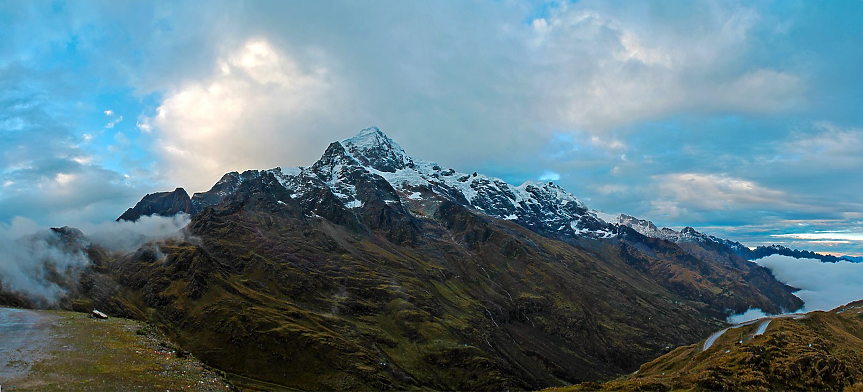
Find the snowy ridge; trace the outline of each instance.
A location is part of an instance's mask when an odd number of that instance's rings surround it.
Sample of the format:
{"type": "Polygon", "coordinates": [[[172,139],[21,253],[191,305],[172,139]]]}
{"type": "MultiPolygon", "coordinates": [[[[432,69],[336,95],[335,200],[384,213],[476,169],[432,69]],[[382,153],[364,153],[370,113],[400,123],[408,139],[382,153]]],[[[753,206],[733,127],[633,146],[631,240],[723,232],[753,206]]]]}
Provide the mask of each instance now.
{"type": "Polygon", "coordinates": [[[327,189],[348,209],[362,208],[366,200],[363,192],[373,187],[387,205],[406,205],[412,203],[437,203],[448,201],[459,204],[495,218],[511,221],[535,231],[562,236],[588,236],[594,238],[610,238],[616,235],[615,225],[608,223],[586,207],[582,201],[553,183],[528,181],[516,187],[500,179],[476,173],[468,174],[442,167],[436,163],[418,160],[411,157],[395,142],[377,128],[373,127],[361,131],[357,136],[330,144],[320,159],[309,167],[279,167],[267,170],[228,173],[208,192],[196,194],[197,205],[201,207],[219,202],[237,189],[245,177],[259,177],[268,172],[288,191],[291,199],[314,199],[320,189],[327,189]]]}
{"type": "Polygon", "coordinates": [[[702,233],[697,231],[691,227],[685,227],[680,232],[666,227],[661,228],[657,228],[653,222],[636,218],[625,214],[620,214],[617,220],[618,224],[629,227],[641,234],[647,237],[661,239],[677,243],[692,243],[699,244],[714,243],[725,246],[736,252],[747,251],[749,250],[741,243],[720,238],[702,233]]]}
{"type": "Polygon", "coordinates": [[[494,218],[511,221],[537,232],[565,237],[611,238],[617,236],[618,226],[627,226],[645,236],[680,243],[718,243],[736,251],[746,249],[742,244],[703,234],[689,227],[679,231],[667,228],[659,228],[650,221],[623,214],[613,215],[588,209],[583,202],[559,186],[549,182],[528,181],[518,186],[511,185],[500,179],[477,173],[461,173],[433,162],[418,160],[409,156],[400,145],[391,139],[375,126],[363,130],[353,137],[330,144],[319,160],[309,167],[280,167],[267,170],[226,173],[208,192],[194,194],[191,201],[198,212],[208,205],[217,204],[236,191],[244,181],[270,174],[287,190],[291,199],[315,200],[319,198],[321,189],[328,191],[348,209],[361,209],[369,199],[371,192],[388,205],[399,207],[411,205],[430,205],[447,201],[459,204],[494,218]]]}
{"type": "Polygon", "coordinates": [[[445,169],[433,162],[417,160],[407,155],[401,147],[376,128],[370,128],[363,131],[357,136],[341,142],[347,152],[358,162],[363,162],[369,172],[382,177],[394,188],[410,200],[420,200],[424,190],[444,199],[464,205],[499,219],[510,220],[530,228],[570,235],[589,235],[595,237],[613,237],[615,231],[611,225],[599,218],[578,199],[560,187],[551,183],[529,181],[519,186],[513,186],[500,179],[476,173],[469,174],[457,172],[452,169],[445,169]]]}
{"type": "Polygon", "coordinates": [[[664,227],[660,229],[651,221],[639,219],[635,217],[624,214],[620,214],[618,217],[617,222],[621,225],[627,226],[646,237],[664,239],[669,241],[676,242],[681,238],[681,233],[669,228],[664,227]]]}
{"type": "Polygon", "coordinates": [[[408,167],[413,166],[413,161],[411,157],[407,155],[401,147],[376,127],[372,127],[363,130],[356,136],[342,141],[341,144],[350,155],[364,166],[368,166],[382,172],[391,172],[408,167]]]}

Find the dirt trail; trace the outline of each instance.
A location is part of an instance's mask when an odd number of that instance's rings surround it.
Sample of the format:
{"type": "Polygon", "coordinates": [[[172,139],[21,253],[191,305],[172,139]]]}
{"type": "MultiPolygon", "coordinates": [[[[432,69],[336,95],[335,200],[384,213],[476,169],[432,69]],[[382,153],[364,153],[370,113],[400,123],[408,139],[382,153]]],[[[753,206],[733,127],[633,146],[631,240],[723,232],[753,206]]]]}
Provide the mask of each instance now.
{"type": "Polygon", "coordinates": [[[64,311],[41,311],[0,308],[0,387],[3,391],[20,390],[51,391],[86,391],[169,390],[228,391],[235,389],[224,379],[224,374],[210,368],[176,346],[154,327],[137,321],[119,318],[97,319],[86,314],[64,311]]]}
{"type": "Polygon", "coordinates": [[[788,318],[799,319],[807,317],[805,313],[792,313],[790,314],[786,314],[774,315],[742,322],[716,332],[709,337],[708,338],[703,345],[701,351],[705,351],[710,348],[717,339],[730,329],[736,328],[752,324],[757,322],[761,322],[757,330],[752,334],[750,338],[760,335],[766,332],[766,330],[772,321],[777,318],[788,318]]]}
{"type": "Polygon", "coordinates": [[[22,309],[0,308],[0,386],[7,381],[26,374],[32,365],[48,356],[57,337],[52,328],[59,317],[49,313],[22,309]]]}

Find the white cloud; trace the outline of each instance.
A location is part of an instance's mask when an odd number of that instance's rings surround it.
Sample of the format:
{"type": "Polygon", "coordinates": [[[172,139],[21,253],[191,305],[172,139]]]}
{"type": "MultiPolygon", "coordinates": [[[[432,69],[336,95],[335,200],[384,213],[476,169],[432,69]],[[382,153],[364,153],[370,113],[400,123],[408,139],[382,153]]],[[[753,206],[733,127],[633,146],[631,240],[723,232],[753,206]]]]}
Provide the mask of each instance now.
{"type": "Polygon", "coordinates": [[[818,260],[808,259],[797,259],[790,257],[778,255],[773,255],[755,261],[760,265],[769,268],[777,279],[801,290],[794,294],[800,297],[805,303],[804,311],[823,310],[829,310],[856,300],[863,299],[863,272],[863,263],[854,263],[841,261],[836,263],[824,263],[818,260]]]}
{"type": "Polygon", "coordinates": [[[96,224],[84,224],[80,229],[91,238],[92,242],[112,251],[132,251],[149,241],[159,241],[182,238],[184,234],[180,231],[190,222],[190,215],[180,213],[171,217],[151,216],[140,217],[136,222],[123,221],[117,222],[113,221],[96,224]]]}
{"type": "Polygon", "coordinates": [[[83,165],[90,164],[93,160],[93,156],[75,156],[77,157],[72,157],[71,160],[79,164],[83,165]]]}
{"type": "Polygon", "coordinates": [[[603,184],[599,185],[594,185],[589,187],[602,195],[609,195],[615,193],[623,193],[630,189],[626,185],[618,184],[603,184]]]}
{"type": "MultiPolygon", "coordinates": [[[[790,110],[801,102],[804,85],[799,76],[784,71],[756,66],[740,68],[732,64],[747,54],[749,31],[759,22],[759,15],[754,9],[733,6],[725,7],[720,3],[699,3],[692,18],[699,28],[683,31],[678,23],[651,23],[638,13],[627,13],[603,3],[580,2],[573,5],[563,5],[554,10],[550,17],[533,21],[535,57],[541,58],[544,68],[539,82],[549,100],[541,103],[551,111],[548,115],[561,121],[563,125],[591,131],[599,131],[641,120],[655,119],[681,112],[710,113],[721,112],[772,113],[790,110]]],[[[649,8],[644,13],[656,12],[647,5],[634,7],[649,8]]]]}
{"type": "Polygon", "coordinates": [[[607,150],[612,151],[618,151],[625,150],[628,146],[623,142],[616,138],[601,137],[596,135],[590,136],[590,144],[597,147],[607,150]]]}
{"type": "Polygon", "coordinates": [[[17,216],[10,220],[12,221],[8,224],[0,222],[0,239],[13,240],[35,232],[41,228],[35,221],[25,217],[17,216]]]}
{"type": "Polygon", "coordinates": [[[305,68],[266,40],[260,38],[248,41],[216,62],[212,73],[198,80],[190,80],[170,92],[158,108],[155,116],[139,122],[138,127],[143,131],[157,130],[157,152],[164,160],[162,167],[169,179],[196,192],[206,190],[227,171],[264,168],[290,164],[289,157],[303,150],[305,136],[320,130],[296,128],[311,125],[301,120],[325,114],[336,115],[333,111],[340,100],[333,96],[335,82],[327,69],[321,64],[305,68]]]}
{"type": "Polygon", "coordinates": [[[846,231],[823,231],[821,232],[803,233],[781,234],[773,235],[770,237],[779,238],[786,238],[821,241],[836,242],[841,241],[847,243],[851,241],[859,242],[863,242],[863,233],[858,233],[846,231]]]}
{"type": "Polygon", "coordinates": [[[113,111],[107,109],[104,113],[109,116],[114,118],[110,122],[104,126],[106,127],[104,128],[109,129],[114,128],[117,124],[123,121],[123,116],[116,116],[113,111]]]}
{"type": "MultiPolygon", "coordinates": [[[[40,306],[46,306],[61,298],[65,294],[65,290],[49,280],[44,265],[53,265],[59,273],[75,275],[92,262],[85,252],[63,246],[64,242],[53,230],[43,229],[35,222],[29,219],[15,216],[9,224],[0,223],[0,250],[4,256],[0,260],[0,282],[5,290],[23,294],[40,306]]],[[[189,223],[189,215],[179,214],[173,217],[160,217],[156,216],[144,217],[135,222],[106,222],[99,224],[85,224],[82,231],[89,236],[89,241],[110,251],[130,252],[150,241],[159,241],[174,238],[181,238],[185,235],[179,231],[189,223]]]]}
{"type": "Polygon", "coordinates": [[[768,316],[762,310],[755,308],[750,308],[745,312],[740,314],[736,314],[728,317],[727,321],[732,324],[737,324],[765,317],[768,316]]]}
{"type": "Polygon", "coordinates": [[[732,210],[757,206],[778,205],[782,204],[789,205],[786,194],[780,191],[763,187],[754,182],[725,175],[692,173],[676,173],[672,174],[654,176],[652,179],[659,192],[659,200],[655,201],[657,209],[663,210],[676,211],[674,216],[679,213],[678,208],[682,207],[692,209],[712,211],[723,210],[732,210]]]}
{"type": "Polygon", "coordinates": [[[561,178],[560,174],[552,171],[545,171],[539,178],[540,181],[557,181],[561,178]]]}
{"type": "Polygon", "coordinates": [[[863,149],[863,129],[842,127],[826,121],[814,122],[807,130],[798,130],[792,139],[779,145],[776,152],[777,160],[783,163],[797,163],[807,168],[817,168],[820,173],[827,168],[835,170],[849,168],[856,169],[863,165],[863,157],[860,153],[863,149]]]}
{"type": "Polygon", "coordinates": [[[692,215],[689,210],[681,206],[678,202],[669,200],[650,200],[651,211],[647,214],[651,216],[662,217],[673,219],[690,216],[692,215]]]}
{"type": "Polygon", "coordinates": [[[136,127],[142,132],[147,133],[151,133],[152,129],[149,123],[147,121],[149,120],[145,117],[143,117],[142,120],[137,121],[136,123],[136,127]]]}

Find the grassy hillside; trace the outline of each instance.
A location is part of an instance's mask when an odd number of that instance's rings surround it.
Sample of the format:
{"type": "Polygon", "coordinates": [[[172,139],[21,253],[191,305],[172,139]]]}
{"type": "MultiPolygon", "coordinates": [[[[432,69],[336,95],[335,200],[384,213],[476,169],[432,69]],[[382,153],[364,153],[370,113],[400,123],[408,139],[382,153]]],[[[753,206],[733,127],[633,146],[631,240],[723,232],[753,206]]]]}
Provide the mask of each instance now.
{"type": "Polygon", "coordinates": [[[185,348],[216,367],[254,379],[290,387],[313,389],[398,389],[422,387],[440,389],[526,389],[608,378],[634,368],[671,347],[690,342],[716,328],[720,323],[699,315],[696,304],[678,297],[630,269],[622,261],[602,258],[564,242],[547,239],[511,223],[486,219],[453,204],[437,209],[435,218],[416,222],[423,236],[415,242],[399,242],[387,236],[402,236],[395,227],[369,233],[330,223],[335,219],[299,219],[288,210],[260,210],[267,205],[207,210],[196,217],[191,226],[196,241],[170,243],[117,258],[109,258],[98,264],[122,289],[105,298],[88,292],[76,306],[96,305],[158,323],[185,348]]]}
{"type": "MultiPolygon", "coordinates": [[[[7,373],[0,382],[4,390],[33,390],[48,391],[55,390],[88,391],[129,390],[187,390],[226,391],[232,389],[220,373],[207,367],[187,353],[180,350],[166,339],[157,329],[141,322],[118,318],[94,319],[85,314],[65,311],[33,311],[45,313],[45,330],[37,333],[44,334],[45,347],[33,355],[26,356],[28,361],[6,365],[21,368],[29,367],[28,371],[7,373]]],[[[3,339],[15,339],[15,336],[3,336],[3,339]]]]}
{"type": "Polygon", "coordinates": [[[637,373],[603,384],[587,383],[557,390],[562,391],[617,390],[753,390],[758,391],[781,390],[799,390],[850,391],[863,390],[863,300],[828,312],[811,312],[800,318],[778,318],[771,321],[763,334],[756,335],[760,322],[727,330],[708,350],[703,350],[703,342],[679,348],[642,366],[637,373]]]}

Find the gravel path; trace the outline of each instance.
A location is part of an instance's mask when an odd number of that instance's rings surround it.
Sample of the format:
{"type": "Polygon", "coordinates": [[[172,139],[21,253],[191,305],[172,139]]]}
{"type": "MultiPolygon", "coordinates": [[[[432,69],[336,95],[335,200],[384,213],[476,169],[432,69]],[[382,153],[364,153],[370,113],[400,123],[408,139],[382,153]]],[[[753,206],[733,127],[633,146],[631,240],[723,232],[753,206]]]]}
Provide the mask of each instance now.
{"type": "Polygon", "coordinates": [[[40,311],[0,308],[0,390],[67,391],[129,391],[133,390],[172,391],[183,390],[206,391],[236,391],[225,379],[225,374],[208,367],[172,343],[156,328],[138,321],[119,318],[97,319],[86,314],[64,311],[40,311]]]}
{"type": "Polygon", "coordinates": [[[763,334],[765,332],[772,320],[779,318],[786,318],[801,319],[806,317],[806,313],[794,313],[792,314],[786,314],[767,316],[767,317],[751,320],[739,323],[719,331],[711,335],[705,342],[702,347],[701,351],[705,351],[710,348],[717,339],[730,329],[736,328],[752,324],[757,322],[761,322],[757,330],[753,333],[751,337],[757,336],[763,334]]]}
{"type": "Polygon", "coordinates": [[[6,308],[0,308],[0,385],[11,379],[24,375],[28,372],[32,364],[46,357],[56,339],[52,328],[59,316],[43,312],[38,312],[30,310],[6,308]]]}

